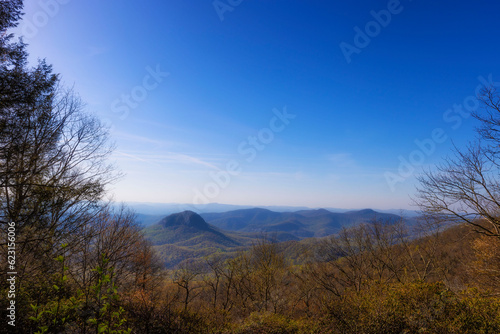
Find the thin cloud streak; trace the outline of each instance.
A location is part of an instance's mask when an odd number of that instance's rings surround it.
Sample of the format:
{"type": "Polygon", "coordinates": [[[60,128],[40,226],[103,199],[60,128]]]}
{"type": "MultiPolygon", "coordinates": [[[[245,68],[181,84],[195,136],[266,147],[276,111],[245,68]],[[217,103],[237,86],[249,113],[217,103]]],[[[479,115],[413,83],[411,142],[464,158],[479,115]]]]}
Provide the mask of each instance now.
{"type": "Polygon", "coordinates": [[[171,152],[167,152],[164,154],[154,154],[142,153],[136,154],[128,153],[121,151],[115,151],[122,156],[128,157],[134,160],[142,161],[157,166],[162,166],[169,163],[178,163],[190,165],[194,165],[207,167],[214,170],[220,170],[220,168],[213,164],[196,157],[184,154],[177,153],[171,152]]]}
{"type": "Polygon", "coordinates": [[[160,140],[138,135],[129,134],[124,132],[116,131],[117,132],[113,132],[113,136],[118,139],[126,140],[156,145],[160,147],[165,147],[182,146],[182,144],[166,141],[160,140]]]}

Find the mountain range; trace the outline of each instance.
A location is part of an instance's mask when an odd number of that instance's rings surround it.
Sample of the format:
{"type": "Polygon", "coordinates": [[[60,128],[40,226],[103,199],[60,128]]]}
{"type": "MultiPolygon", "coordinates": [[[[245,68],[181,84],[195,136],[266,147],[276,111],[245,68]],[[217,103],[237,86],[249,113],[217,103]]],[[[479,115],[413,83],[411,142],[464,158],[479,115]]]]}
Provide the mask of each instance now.
{"type": "Polygon", "coordinates": [[[167,216],[144,229],[145,236],[152,242],[154,248],[167,267],[172,267],[188,259],[199,259],[217,252],[229,257],[240,251],[247,249],[260,238],[271,238],[279,242],[297,243],[307,238],[318,238],[337,233],[341,228],[372,221],[381,221],[392,223],[399,221],[401,217],[397,215],[377,212],[369,209],[339,213],[324,209],[310,210],[301,210],[293,212],[277,212],[260,208],[251,208],[220,212],[198,214],[192,211],[185,211],[167,216]]]}
{"type": "Polygon", "coordinates": [[[322,237],[336,233],[344,226],[348,226],[359,223],[368,222],[374,220],[381,220],[389,222],[395,222],[402,218],[397,215],[377,212],[373,210],[369,209],[354,211],[350,211],[343,213],[330,211],[325,209],[307,210],[302,210],[294,212],[275,212],[270,210],[258,208],[231,211],[222,213],[202,213],[201,216],[209,223],[220,229],[224,230],[242,232],[259,232],[274,233],[285,232],[295,237],[297,240],[309,237],[322,237]]]}
{"type": "MultiPolygon", "coordinates": [[[[201,204],[196,205],[185,203],[157,203],[135,202],[124,203],[136,212],[140,219],[139,220],[145,227],[158,221],[167,215],[184,211],[193,211],[200,214],[211,213],[225,213],[231,211],[235,211],[243,209],[254,209],[256,206],[242,205],[236,205],[215,203],[201,204]]],[[[258,208],[267,209],[276,212],[291,212],[316,210],[311,208],[302,206],[261,206],[258,208]]],[[[396,209],[380,210],[375,210],[380,213],[390,213],[403,216],[409,218],[419,215],[418,212],[411,210],[396,209]]],[[[358,211],[353,209],[335,208],[326,207],[326,210],[337,213],[343,213],[351,211],[358,211]]]]}

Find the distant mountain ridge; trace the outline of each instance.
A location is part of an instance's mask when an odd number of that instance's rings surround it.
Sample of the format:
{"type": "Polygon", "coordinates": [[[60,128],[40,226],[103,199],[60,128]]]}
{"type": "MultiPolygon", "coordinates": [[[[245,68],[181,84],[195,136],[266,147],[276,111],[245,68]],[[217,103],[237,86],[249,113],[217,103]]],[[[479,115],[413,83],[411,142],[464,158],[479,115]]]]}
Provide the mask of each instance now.
{"type": "MultiPolygon", "coordinates": [[[[255,207],[251,205],[236,205],[215,203],[203,204],[175,203],[158,203],[136,202],[126,202],[127,206],[131,207],[135,211],[143,215],[160,215],[164,216],[185,211],[193,211],[199,213],[224,212],[241,209],[247,209],[255,207]]],[[[263,206],[263,208],[281,212],[289,211],[306,210],[310,208],[306,207],[284,206],[263,206]]],[[[337,209],[342,211],[347,211],[347,210],[337,209]]],[[[336,211],[336,208],[331,210],[336,211]]]]}
{"type": "MultiPolygon", "coordinates": [[[[216,213],[222,213],[244,209],[252,209],[256,208],[255,206],[241,205],[233,205],[214,203],[195,205],[191,204],[173,203],[152,203],[128,202],[127,205],[135,211],[139,223],[145,227],[153,224],[168,215],[185,211],[192,211],[199,214],[216,213]]],[[[275,212],[285,213],[286,212],[303,213],[307,216],[309,211],[343,213],[362,210],[332,208],[314,209],[306,207],[295,206],[261,206],[257,208],[266,209],[275,212]]],[[[379,210],[374,210],[379,213],[389,213],[398,215],[402,215],[406,218],[412,218],[419,215],[418,211],[396,209],[388,210],[379,210]]]]}
{"type": "Polygon", "coordinates": [[[391,223],[401,220],[400,216],[382,213],[369,209],[339,213],[324,209],[308,210],[302,210],[294,212],[275,212],[267,209],[257,208],[235,210],[221,213],[212,213],[198,214],[192,211],[185,211],[169,215],[160,220],[156,223],[144,229],[145,236],[152,242],[153,246],[168,267],[174,266],[187,259],[192,258],[199,259],[217,252],[221,252],[227,255],[248,248],[260,238],[267,236],[282,242],[286,241],[296,242],[306,238],[317,237],[322,237],[336,233],[343,227],[377,220],[381,220],[391,223]]]}
{"type": "Polygon", "coordinates": [[[219,213],[202,213],[201,216],[210,224],[224,230],[243,232],[274,232],[278,231],[287,232],[295,236],[300,239],[308,237],[321,237],[337,233],[342,227],[360,223],[365,223],[376,220],[382,220],[388,222],[395,222],[401,219],[399,215],[377,212],[371,209],[367,209],[354,211],[349,211],[344,213],[334,212],[324,209],[306,210],[302,210],[294,212],[275,212],[267,209],[255,208],[250,209],[243,209],[219,213]]]}

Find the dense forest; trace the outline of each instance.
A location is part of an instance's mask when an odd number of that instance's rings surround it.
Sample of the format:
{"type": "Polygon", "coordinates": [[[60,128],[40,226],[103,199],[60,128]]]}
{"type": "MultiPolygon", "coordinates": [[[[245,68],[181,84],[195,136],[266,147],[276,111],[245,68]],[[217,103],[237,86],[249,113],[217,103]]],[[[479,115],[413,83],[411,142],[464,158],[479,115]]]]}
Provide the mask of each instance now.
{"type": "Polygon", "coordinates": [[[375,220],[347,227],[332,235],[295,243],[280,242],[263,234],[247,248],[230,254],[216,252],[197,261],[183,261],[176,267],[165,267],[130,210],[107,202],[108,186],[121,176],[107,160],[113,149],[106,127],[86,109],[76,93],[61,84],[59,75],[42,59],[34,66],[28,63],[27,45],[8,33],[21,19],[23,4],[21,0],[0,1],[0,209],[0,333],[387,333],[500,333],[500,200],[498,167],[500,112],[500,98],[493,87],[486,87],[479,97],[484,107],[483,113],[474,115],[483,125],[467,148],[422,177],[415,201],[422,211],[418,222],[375,220]]]}

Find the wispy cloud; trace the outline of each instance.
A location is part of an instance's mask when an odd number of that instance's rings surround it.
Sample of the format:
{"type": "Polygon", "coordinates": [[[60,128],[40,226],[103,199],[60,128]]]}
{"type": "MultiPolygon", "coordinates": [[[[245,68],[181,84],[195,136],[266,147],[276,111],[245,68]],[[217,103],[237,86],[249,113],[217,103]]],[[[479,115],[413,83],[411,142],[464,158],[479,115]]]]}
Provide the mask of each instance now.
{"type": "Polygon", "coordinates": [[[159,164],[151,162],[150,160],[142,158],[136,155],[130,154],[120,151],[115,151],[115,155],[116,154],[129,158],[130,158],[133,160],[141,161],[149,164],[158,166],[159,164]]]}
{"type": "Polygon", "coordinates": [[[166,147],[181,146],[181,144],[172,142],[155,139],[143,136],[131,134],[119,131],[117,131],[112,134],[115,138],[119,139],[148,144],[152,144],[156,146],[157,147],[166,147]]]}
{"type": "Polygon", "coordinates": [[[210,163],[195,157],[183,154],[172,153],[168,156],[173,160],[176,161],[183,163],[191,164],[200,165],[208,167],[212,169],[219,170],[219,168],[213,164],[210,163]]]}
{"type": "Polygon", "coordinates": [[[127,152],[116,150],[116,154],[129,159],[124,160],[133,160],[145,162],[149,164],[157,166],[161,166],[167,164],[178,163],[186,165],[202,166],[207,167],[214,170],[219,170],[219,168],[214,164],[197,157],[185,154],[178,153],[172,152],[164,152],[160,154],[149,152],[127,152]]]}

